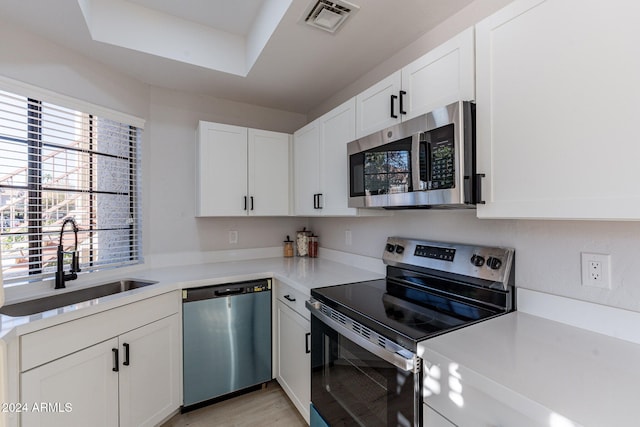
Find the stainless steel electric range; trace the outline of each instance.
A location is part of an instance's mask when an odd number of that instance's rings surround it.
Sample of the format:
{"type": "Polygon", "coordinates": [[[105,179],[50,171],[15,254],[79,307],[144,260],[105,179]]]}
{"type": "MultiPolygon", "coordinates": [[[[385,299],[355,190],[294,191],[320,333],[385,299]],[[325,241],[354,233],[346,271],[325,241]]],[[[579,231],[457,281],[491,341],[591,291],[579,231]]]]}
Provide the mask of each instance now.
{"type": "Polygon", "coordinates": [[[311,313],[311,383],[311,426],[405,426],[422,427],[421,360],[417,353],[417,344],[423,340],[510,312],[515,309],[514,272],[514,249],[428,241],[390,237],[385,246],[383,260],[387,266],[387,275],[384,279],[313,289],[307,307],[311,313]]]}

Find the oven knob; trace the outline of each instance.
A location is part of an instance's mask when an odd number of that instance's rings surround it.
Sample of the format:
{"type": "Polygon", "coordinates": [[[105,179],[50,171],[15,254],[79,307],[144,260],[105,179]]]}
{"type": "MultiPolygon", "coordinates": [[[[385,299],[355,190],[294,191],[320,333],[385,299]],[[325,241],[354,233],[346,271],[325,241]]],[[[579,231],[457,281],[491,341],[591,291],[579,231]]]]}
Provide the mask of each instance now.
{"type": "Polygon", "coordinates": [[[496,270],[500,268],[502,264],[502,262],[499,258],[491,257],[487,260],[487,264],[490,269],[496,270]]]}
{"type": "Polygon", "coordinates": [[[398,254],[402,254],[404,251],[404,247],[400,245],[396,245],[395,252],[398,254]]]}
{"type": "Polygon", "coordinates": [[[474,254],[471,258],[470,260],[473,265],[477,267],[482,267],[480,266],[484,265],[485,260],[484,257],[480,256],[481,255],[474,254]]]}
{"type": "Polygon", "coordinates": [[[387,244],[386,247],[386,251],[390,253],[393,253],[395,250],[395,245],[391,244],[387,244]]]}

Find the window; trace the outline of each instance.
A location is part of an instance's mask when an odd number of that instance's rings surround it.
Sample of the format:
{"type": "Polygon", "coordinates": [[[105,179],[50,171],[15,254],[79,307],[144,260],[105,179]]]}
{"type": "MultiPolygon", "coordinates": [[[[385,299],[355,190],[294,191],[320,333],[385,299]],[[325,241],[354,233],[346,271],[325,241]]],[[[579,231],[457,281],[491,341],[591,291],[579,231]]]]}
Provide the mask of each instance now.
{"type": "MultiPolygon", "coordinates": [[[[82,272],[137,263],[141,261],[141,244],[138,188],[139,174],[138,153],[142,129],[134,126],[39,100],[0,91],[0,230],[3,274],[5,285],[50,277],[56,270],[57,247],[61,239],[61,225],[66,218],[74,218],[78,226],[78,253],[82,272]]],[[[75,245],[72,227],[67,226],[61,240],[65,251],[72,251],[75,245]]]]}

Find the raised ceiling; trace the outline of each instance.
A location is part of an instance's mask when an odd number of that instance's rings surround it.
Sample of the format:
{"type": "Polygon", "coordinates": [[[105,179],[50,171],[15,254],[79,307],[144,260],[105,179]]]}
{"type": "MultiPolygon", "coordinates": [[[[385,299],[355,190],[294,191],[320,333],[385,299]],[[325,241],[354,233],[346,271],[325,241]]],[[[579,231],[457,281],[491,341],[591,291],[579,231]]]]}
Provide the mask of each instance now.
{"type": "Polygon", "coordinates": [[[0,23],[5,20],[149,84],[300,113],[307,112],[473,1],[467,0],[350,0],[361,8],[335,35],[303,24],[301,19],[311,0],[59,0],[53,1],[31,0],[3,0],[0,4],[0,23]],[[108,21],[109,4],[135,11],[142,31],[135,32],[126,16],[108,21]],[[207,36],[217,33],[235,41],[235,48],[223,50],[209,36],[197,41],[187,28],[198,28],[207,36]],[[176,36],[160,43],[153,35],[156,30],[151,24],[161,16],[165,33],[176,36]],[[199,54],[229,63],[226,69],[193,60],[199,54]],[[250,37],[256,37],[256,26],[263,37],[262,49],[259,42],[251,44],[250,37]],[[172,54],[163,54],[157,47],[169,43],[172,54]],[[271,35],[265,38],[270,23],[276,21],[271,35]],[[103,25],[111,21],[112,28],[103,25]],[[103,21],[102,25],[94,26],[98,21],[103,21]]]}

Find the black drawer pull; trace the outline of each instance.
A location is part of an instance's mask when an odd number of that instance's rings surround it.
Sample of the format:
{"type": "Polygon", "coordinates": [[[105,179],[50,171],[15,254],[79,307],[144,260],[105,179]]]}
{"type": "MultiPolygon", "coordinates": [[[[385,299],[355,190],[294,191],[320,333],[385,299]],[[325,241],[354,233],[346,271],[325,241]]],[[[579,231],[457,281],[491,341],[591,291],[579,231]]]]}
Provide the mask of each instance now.
{"type": "Polygon", "coordinates": [[[124,351],[125,349],[125,354],[123,364],[125,366],[129,366],[130,364],[130,347],[128,343],[123,343],[124,351]]]}
{"type": "Polygon", "coordinates": [[[390,117],[393,118],[398,118],[394,111],[395,101],[398,97],[397,95],[391,95],[390,100],[390,117]]]}
{"type": "Polygon", "coordinates": [[[307,354],[311,352],[309,339],[311,335],[311,333],[310,332],[305,334],[305,353],[307,353],[307,354]]]}
{"type": "Polygon", "coordinates": [[[117,348],[113,348],[112,351],[114,358],[113,360],[114,362],[113,366],[112,371],[117,372],[119,371],[119,353],[117,348]]]}
{"type": "Polygon", "coordinates": [[[482,199],[482,178],[486,178],[486,174],[482,173],[478,173],[477,175],[476,173],[476,204],[483,204],[487,203],[482,199]]]}
{"type": "Polygon", "coordinates": [[[296,300],[296,298],[294,298],[289,295],[284,295],[284,298],[289,301],[291,302],[295,302],[296,300]]]}

